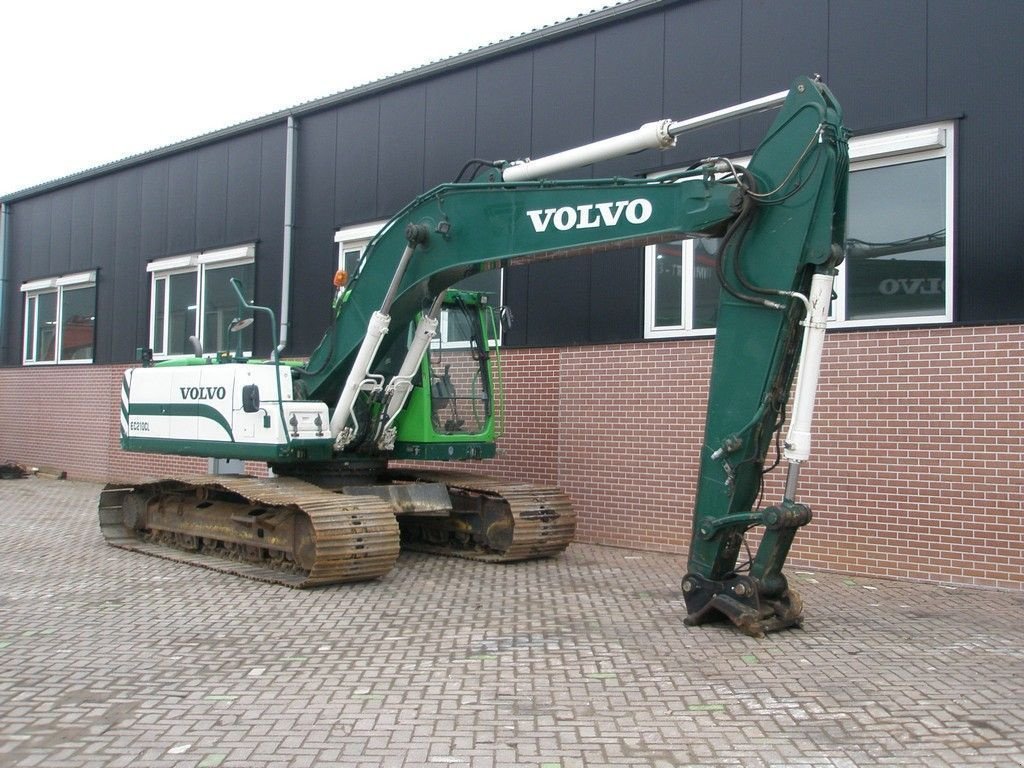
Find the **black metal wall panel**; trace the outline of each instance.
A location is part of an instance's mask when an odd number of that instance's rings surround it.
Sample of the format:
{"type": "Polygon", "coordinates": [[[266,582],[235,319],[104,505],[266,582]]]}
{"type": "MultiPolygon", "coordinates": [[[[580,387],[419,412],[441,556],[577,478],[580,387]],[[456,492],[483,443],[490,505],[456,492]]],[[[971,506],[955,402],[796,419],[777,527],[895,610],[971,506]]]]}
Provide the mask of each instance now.
{"type": "Polygon", "coordinates": [[[1018,160],[1019,127],[1024,121],[1024,106],[1020,41],[1024,36],[1024,5],[996,0],[968,4],[943,0],[929,2],[929,59],[928,107],[931,118],[962,116],[958,121],[958,175],[956,251],[956,319],[968,323],[1024,321],[1024,292],[1020,288],[1024,273],[1024,204],[1018,191],[1024,184],[1024,165],[1018,160]]]}
{"type": "Polygon", "coordinates": [[[196,216],[196,248],[206,248],[227,245],[226,232],[228,174],[228,145],[224,142],[201,148],[197,153],[196,216]]]}
{"type": "Polygon", "coordinates": [[[477,68],[476,119],[476,152],[480,158],[493,161],[523,159],[531,154],[533,111],[533,56],[529,51],[483,64],[477,68]]]}
{"type": "MultiPolygon", "coordinates": [[[[115,291],[114,253],[116,245],[117,195],[117,181],[115,176],[106,176],[87,183],[93,200],[92,239],[93,262],[98,269],[97,285],[96,346],[93,359],[99,362],[108,362],[112,360],[128,360],[132,358],[114,355],[114,327],[107,310],[119,299],[115,291]]],[[[129,346],[122,342],[124,349],[129,346]]],[[[122,334],[118,333],[119,341],[122,334]]]]}
{"type": "Polygon", "coordinates": [[[72,212],[72,190],[64,189],[53,196],[51,210],[49,247],[50,265],[50,273],[55,274],[63,274],[70,271],[71,228],[72,212]]]}
{"type": "Polygon", "coordinates": [[[80,185],[72,188],[72,209],[70,255],[70,270],[75,271],[86,270],[96,266],[93,256],[93,231],[94,197],[91,185],[80,185]]]}
{"type": "Polygon", "coordinates": [[[38,198],[20,204],[10,212],[7,223],[8,227],[8,292],[5,303],[5,336],[8,358],[7,363],[16,364],[21,361],[23,352],[23,335],[24,299],[20,289],[23,282],[34,276],[29,270],[35,268],[26,256],[33,251],[32,240],[34,228],[32,225],[33,210],[39,206],[38,198]]]}
{"type": "MultiPolygon", "coordinates": [[[[116,175],[116,232],[111,274],[115,299],[112,304],[103,304],[98,308],[97,325],[101,331],[105,325],[110,346],[108,351],[114,359],[130,360],[136,347],[148,345],[148,303],[143,304],[142,295],[148,296],[148,283],[144,260],[140,258],[142,237],[141,195],[142,175],[136,171],[127,171],[116,175]]],[[[101,347],[97,349],[98,360],[102,351],[101,347]]]]}
{"type": "Polygon", "coordinates": [[[597,253],[589,258],[589,267],[591,275],[588,313],[591,319],[588,343],[594,344],[633,341],[643,336],[643,300],[644,292],[643,269],[643,248],[635,248],[597,253]]]}
{"type": "Polygon", "coordinates": [[[385,149],[379,154],[378,173],[379,186],[377,218],[387,219],[424,189],[424,158],[425,106],[426,96],[424,84],[415,84],[380,96],[380,146],[385,149]]]}
{"type": "Polygon", "coordinates": [[[30,235],[28,239],[28,252],[29,262],[37,272],[37,276],[49,276],[54,274],[54,268],[51,258],[50,246],[52,217],[52,211],[54,195],[34,201],[28,212],[28,223],[30,227],[30,235]]]}
{"type": "Polygon", "coordinates": [[[525,326],[527,346],[552,346],[575,345],[586,343],[590,336],[590,264],[587,256],[576,256],[567,259],[539,262],[529,265],[528,280],[528,300],[524,307],[517,300],[511,305],[517,321],[525,326]]]}
{"type": "Polygon", "coordinates": [[[475,118],[476,106],[476,70],[467,69],[427,82],[425,93],[424,172],[424,188],[429,189],[441,183],[453,181],[465,163],[476,156],[475,138],[476,134],[475,118]]]}
{"type": "Polygon", "coordinates": [[[338,126],[337,113],[333,111],[304,118],[300,127],[297,175],[296,228],[293,241],[292,286],[293,309],[290,348],[296,354],[309,353],[321,337],[329,317],[329,309],[333,288],[332,277],[336,268],[334,237],[335,185],[335,153],[338,140],[338,126]]]}
{"type": "Polygon", "coordinates": [[[224,239],[227,244],[235,244],[254,241],[259,237],[260,187],[262,133],[254,133],[228,142],[227,167],[226,213],[224,220],[224,239]]]}
{"type": "MultiPolygon", "coordinates": [[[[538,48],[534,55],[533,88],[533,122],[531,156],[538,157],[594,140],[595,51],[595,36],[591,33],[538,48]]],[[[592,176],[591,172],[585,171],[574,176],[592,176]]]]}
{"type": "Polygon", "coordinates": [[[149,260],[167,254],[168,226],[169,162],[156,162],[141,168],[142,184],[141,203],[142,233],[140,246],[142,258],[149,260]]]}
{"type": "Polygon", "coordinates": [[[378,217],[378,174],[380,138],[380,105],[377,99],[368,99],[340,108],[338,112],[335,190],[335,222],[338,227],[362,223],[378,217]]]}
{"type": "Polygon", "coordinates": [[[893,126],[925,120],[927,97],[927,0],[871,0],[867,2],[834,2],[830,4],[828,82],[842,104],[847,127],[855,132],[863,127],[893,126]]]}
{"type": "MultiPolygon", "coordinates": [[[[740,57],[742,77],[740,95],[741,100],[753,99],[788,88],[796,76],[818,73],[828,82],[829,16],[829,3],[818,0],[744,0],[742,8],[740,57]]],[[[741,151],[753,150],[769,128],[774,118],[772,112],[741,120],[741,151]]]]}
{"type": "MultiPolygon", "coordinates": [[[[665,11],[664,76],[664,117],[680,120],[741,102],[741,58],[742,0],[707,0],[673,6],[665,11]]],[[[664,168],[685,167],[695,161],[713,154],[734,153],[740,148],[740,123],[731,122],[684,134],[678,138],[676,147],[663,153],[659,163],[664,168]]]]}
{"type": "Polygon", "coordinates": [[[168,161],[168,233],[165,251],[167,254],[184,253],[194,250],[196,239],[196,205],[197,155],[193,152],[171,157],[168,161]]]}
{"type": "MultiPolygon", "coordinates": [[[[665,16],[659,13],[640,17],[599,31],[595,36],[594,112],[592,133],[595,139],[602,139],[636,129],[642,124],[665,117],[663,103],[665,16]]],[[[595,164],[593,170],[594,177],[607,177],[636,174],[639,169],[657,166],[660,160],[658,151],[652,150],[595,164]]]]}

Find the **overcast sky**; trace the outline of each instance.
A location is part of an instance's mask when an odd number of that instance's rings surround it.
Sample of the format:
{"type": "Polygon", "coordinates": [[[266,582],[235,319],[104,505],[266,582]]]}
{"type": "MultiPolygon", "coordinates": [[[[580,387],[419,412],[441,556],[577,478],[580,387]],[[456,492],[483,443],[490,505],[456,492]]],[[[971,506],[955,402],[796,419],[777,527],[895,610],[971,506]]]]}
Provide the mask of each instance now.
{"type": "Polygon", "coordinates": [[[173,0],[34,0],[6,3],[0,11],[0,62],[3,74],[0,85],[0,196],[315,99],[530,31],[616,2],[612,0],[515,0],[504,4],[479,0],[173,0]]]}

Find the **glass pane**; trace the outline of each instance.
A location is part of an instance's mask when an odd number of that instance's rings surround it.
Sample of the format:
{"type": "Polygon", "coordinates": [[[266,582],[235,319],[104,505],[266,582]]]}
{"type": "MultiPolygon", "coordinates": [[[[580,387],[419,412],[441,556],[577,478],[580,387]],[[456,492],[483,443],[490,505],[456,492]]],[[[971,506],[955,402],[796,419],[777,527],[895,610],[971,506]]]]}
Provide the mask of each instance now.
{"type": "Polygon", "coordinates": [[[719,239],[698,238],[693,240],[693,319],[692,328],[697,329],[713,328],[716,326],[720,287],[715,268],[719,239]]]}
{"type": "Polygon", "coordinates": [[[55,361],[56,347],[56,330],[57,292],[38,294],[37,301],[37,310],[35,332],[35,353],[34,358],[36,362],[49,361],[55,361]]]}
{"type": "Polygon", "coordinates": [[[682,307],[682,241],[661,244],[656,247],[654,271],[654,327],[681,327],[683,322],[682,307]]]}
{"type": "MultiPolygon", "coordinates": [[[[455,284],[453,288],[485,294],[489,305],[496,308],[500,306],[501,296],[501,270],[489,270],[466,278],[455,284]]],[[[446,310],[447,320],[447,335],[445,340],[451,342],[464,341],[470,341],[472,330],[477,326],[475,314],[471,320],[464,317],[459,313],[446,310]]]]}
{"type": "Polygon", "coordinates": [[[346,250],[343,255],[343,262],[342,267],[347,273],[349,280],[352,280],[357,274],[359,263],[362,253],[362,249],[354,249],[350,250],[346,250]]]}
{"type": "Polygon", "coordinates": [[[848,223],[846,254],[846,319],[858,319],[941,315],[945,313],[946,237],[946,220],[945,158],[927,160],[858,171],[850,173],[848,223]]]}
{"type": "MultiPolygon", "coordinates": [[[[487,421],[491,414],[491,404],[489,396],[487,361],[469,346],[435,348],[429,353],[432,425],[437,434],[480,434],[487,426],[487,421]]],[[[449,311],[450,319],[462,314],[459,310],[449,311]]]]}
{"type": "Polygon", "coordinates": [[[159,278],[154,281],[153,298],[153,321],[152,342],[154,355],[162,355],[166,352],[164,332],[166,291],[167,278],[159,278]]]}
{"type": "Polygon", "coordinates": [[[240,307],[238,297],[229,282],[231,278],[237,278],[241,281],[244,293],[250,298],[254,283],[254,264],[248,264],[206,269],[204,287],[204,310],[203,347],[205,352],[228,351],[233,352],[239,349],[250,352],[253,348],[253,324],[238,333],[230,333],[229,327],[233,320],[252,316],[252,312],[240,307]]]}
{"type": "Polygon", "coordinates": [[[65,288],[62,292],[61,321],[61,360],[91,360],[93,356],[95,319],[96,290],[93,285],[88,287],[71,289],[65,288]]]}
{"type": "Polygon", "coordinates": [[[24,346],[23,355],[26,362],[34,361],[35,353],[35,324],[37,299],[34,295],[26,297],[25,312],[24,333],[24,346]]]}
{"type": "Polygon", "coordinates": [[[166,353],[170,355],[190,354],[194,351],[188,341],[188,337],[196,334],[197,309],[196,305],[197,285],[197,272],[170,275],[168,279],[168,331],[166,353]]]}

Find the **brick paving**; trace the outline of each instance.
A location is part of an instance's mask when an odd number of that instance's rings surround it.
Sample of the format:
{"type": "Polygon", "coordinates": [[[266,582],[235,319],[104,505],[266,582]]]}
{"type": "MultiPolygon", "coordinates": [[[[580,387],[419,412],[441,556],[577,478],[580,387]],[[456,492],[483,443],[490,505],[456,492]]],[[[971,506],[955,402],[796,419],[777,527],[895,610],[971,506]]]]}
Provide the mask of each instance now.
{"type": "Polygon", "coordinates": [[[94,518],[99,485],[34,478],[0,482],[0,767],[19,767],[299,768],[303,766],[534,766],[734,766],[811,768],[821,766],[1024,766],[1024,594],[792,571],[805,602],[806,627],[755,640],[723,627],[687,628],[678,583],[685,564],[682,557],[576,544],[557,559],[502,567],[404,553],[392,573],[375,583],[298,592],[109,548],[103,543],[94,518]]]}

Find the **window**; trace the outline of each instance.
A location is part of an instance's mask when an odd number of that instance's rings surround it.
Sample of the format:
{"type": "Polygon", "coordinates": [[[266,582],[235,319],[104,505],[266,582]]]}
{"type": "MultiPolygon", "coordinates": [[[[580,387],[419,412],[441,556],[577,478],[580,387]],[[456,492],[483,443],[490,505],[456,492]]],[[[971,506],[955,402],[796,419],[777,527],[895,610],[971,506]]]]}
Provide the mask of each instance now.
{"type": "Polygon", "coordinates": [[[387,221],[378,221],[370,223],[338,230],[335,235],[335,241],[338,246],[338,269],[346,271],[349,282],[356,276],[361,265],[361,260],[366,248],[370,241],[385,225],[387,221]]]}
{"type": "Polygon", "coordinates": [[[195,353],[189,337],[196,337],[205,353],[240,350],[245,354],[252,354],[252,325],[234,334],[229,329],[232,321],[240,317],[243,311],[230,281],[233,277],[240,280],[245,294],[250,298],[254,287],[254,246],[249,245],[152,261],[146,268],[151,274],[150,344],[155,357],[168,357],[195,353]]]}
{"type": "Polygon", "coordinates": [[[21,290],[25,297],[25,312],[23,350],[24,364],[92,363],[94,352],[96,296],[96,270],[84,272],[27,282],[22,285],[21,290]]]}
{"type": "MultiPolygon", "coordinates": [[[[371,239],[384,227],[387,221],[379,221],[368,224],[338,230],[335,235],[335,241],[338,245],[338,269],[346,271],[350,282],[358,273],[364,252],[371,239]]],[[[479,273],[463,279],[453,286],[458,289],[486,294],[488,303],[495,308],[501,305],[503,270],[496,269],[479,273]]],[[[456,343],[468,345],[470,338],[465,323],[449,316],[448,312],[444,310],[440,319],[437,340],[443,343],[456,343]]]]}
{"type": "MultiPolygon", "coordinates": [[[[837,276],[833,306],[833,326],[862,327],[948,322],[952,321],[952,254],[954,126],[945,123],[854,138],[850,141],[850,169],[846,256],[837,276]]],[[[717,239],[699,238],[647,247],[645,257],[645,338],[657,338],[713,334],[717,310],[718,285],[714,268],[717,239]]]]}

